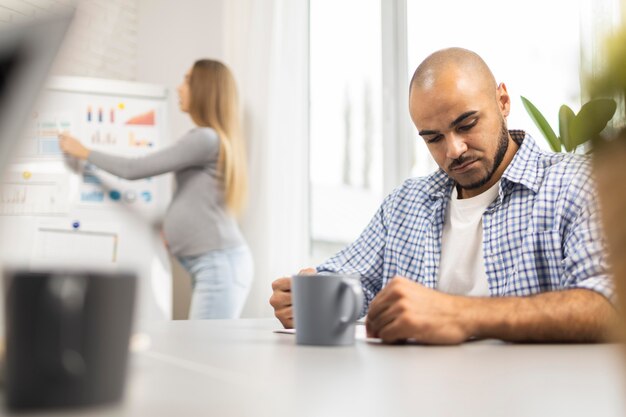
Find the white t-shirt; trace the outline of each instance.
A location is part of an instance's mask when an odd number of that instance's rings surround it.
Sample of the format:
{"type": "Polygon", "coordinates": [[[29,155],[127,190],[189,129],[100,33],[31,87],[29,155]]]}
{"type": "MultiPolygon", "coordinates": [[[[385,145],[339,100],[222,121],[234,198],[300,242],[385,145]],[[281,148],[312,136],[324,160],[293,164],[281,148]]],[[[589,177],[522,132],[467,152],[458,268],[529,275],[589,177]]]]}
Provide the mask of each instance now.
{"type": "Polygon", "coordinates": [[[460,200],[455,186],[451,198],[446,209],[442,239],[441,254],[438,278],[438,289],[443,292],[457,295],[490,296],[483,255],[483,226],[482,215],[490,204],[498,197],[499,181],[489,189],[477,196],[460,200]]]}

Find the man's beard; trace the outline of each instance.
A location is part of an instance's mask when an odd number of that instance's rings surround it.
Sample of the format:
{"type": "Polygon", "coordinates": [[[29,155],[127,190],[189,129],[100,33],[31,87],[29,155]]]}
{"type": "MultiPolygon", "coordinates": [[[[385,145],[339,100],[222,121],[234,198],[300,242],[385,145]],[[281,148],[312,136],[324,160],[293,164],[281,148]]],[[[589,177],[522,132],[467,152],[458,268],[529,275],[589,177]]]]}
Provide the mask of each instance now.
{"type": "Polygon", "coordinates": [[[502,119],[500,135],[498,142],[498,147],[496,151],[491,169],[485,177],[473,183],[467,185],[463,185],[459,184],[463,189],[470,190],[476,189],[481,187],[487,183],[492,179],[494,173],[500,166],[508,149],[509,139],[509,135],[508,130],[506,124],[502,119]]]}

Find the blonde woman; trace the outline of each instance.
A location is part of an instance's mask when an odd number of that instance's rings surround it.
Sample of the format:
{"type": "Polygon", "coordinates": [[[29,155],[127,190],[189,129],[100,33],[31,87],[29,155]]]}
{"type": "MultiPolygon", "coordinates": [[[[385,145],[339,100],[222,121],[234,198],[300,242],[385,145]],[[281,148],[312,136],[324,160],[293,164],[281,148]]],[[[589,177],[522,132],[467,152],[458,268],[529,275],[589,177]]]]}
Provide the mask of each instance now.
{"type": "Polygon", "coordinates": [[[195,62],[178,88],[180,110],[189,114],[196,126],[172,146],[139,158],[126,158],[88,149],[77,140],[66,134],[60,135],[60,148],[71,156],[88,161],[103,170],[129,180],[144,178],[171,172],[175,173],[177,187],[163,223],[163,232],[170,251],[191,275],[193,290],[189,319],[239,318],[251,284],[253,275],[253,264],[250,251],[238,227],[234,216],[242,209],[247,193],[247,179],[245,149],[240,132],[237,91],[233,76],[225,65],[217,61],[204,59],[195,62]]]}

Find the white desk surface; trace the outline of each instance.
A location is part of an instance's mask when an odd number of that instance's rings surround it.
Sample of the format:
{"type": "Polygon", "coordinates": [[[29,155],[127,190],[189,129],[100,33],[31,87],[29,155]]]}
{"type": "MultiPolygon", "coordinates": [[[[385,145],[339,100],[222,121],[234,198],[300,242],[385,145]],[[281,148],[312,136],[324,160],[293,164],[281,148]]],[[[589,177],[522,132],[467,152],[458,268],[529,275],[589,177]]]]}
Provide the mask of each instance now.
{"type": "Polygon", "coordinates": [[[352,347],[319,347],[297,346],[293,335],[272,333],[280,324],[274,319],[245,320],[145,322],[141,327],[151,338],[151,348],[132,355],[125,400],[118,406],[72,412],[38,413],[33,415],[178,417],[201,416],[303,416],[371,416],[384,417],[407,416],[493,416],[502,417],[529,416],[594,416],[626,416],[626,386],[622,377],[626,372],[621,346],[613,344],[589,345],[518,345],[492,341],[471,342],[460,346],[442,347],[408,345],[390,346],[358,341],[352,347]]]}

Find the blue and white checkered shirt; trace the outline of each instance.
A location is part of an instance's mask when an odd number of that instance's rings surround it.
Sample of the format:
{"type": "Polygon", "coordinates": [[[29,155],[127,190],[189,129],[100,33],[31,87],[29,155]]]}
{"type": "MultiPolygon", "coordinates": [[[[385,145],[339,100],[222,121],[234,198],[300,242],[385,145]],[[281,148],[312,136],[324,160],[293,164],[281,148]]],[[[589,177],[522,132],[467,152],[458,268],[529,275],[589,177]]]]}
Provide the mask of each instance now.
{"type": "MultiPolygon", "coordinates": [[[[511,130],[511,136],[521,146],[501,178],[498,197],[483,213],[483,251],[488,283],[491,296],[523,296],[562,289],[583,288],[598,292],[614,302],[614,288],[607,272],[607,264],[589,158],[579,155],[544,152],[526,132],[511,130]]],[[[376,294],[395,276],[403,276],[431,288],[436,289],[446,206],[451,196],[455,183],[442,169],[426,177],[408,179],[385,199],[368,226],[356,241],[318,267],[318,272],[359,274],[365,296],[364,315],[376,294]]]]}

